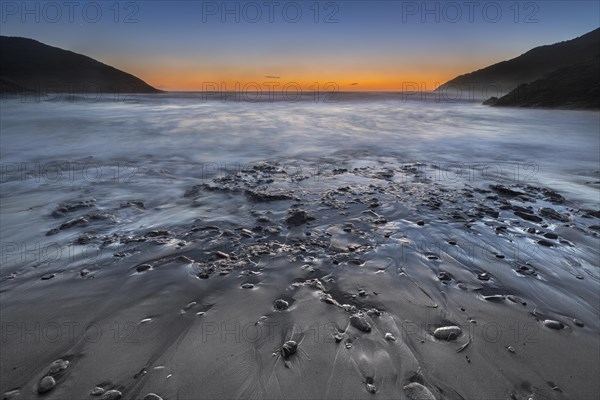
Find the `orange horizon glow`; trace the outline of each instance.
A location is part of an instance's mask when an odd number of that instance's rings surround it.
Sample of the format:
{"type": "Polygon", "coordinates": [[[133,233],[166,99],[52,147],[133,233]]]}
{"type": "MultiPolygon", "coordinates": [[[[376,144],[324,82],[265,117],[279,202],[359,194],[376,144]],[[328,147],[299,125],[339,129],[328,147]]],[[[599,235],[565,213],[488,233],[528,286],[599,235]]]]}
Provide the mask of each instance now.
{"type": "Polygon", "coordinates": [[[238,79],[231,77],[205,76],[207,77],[173,75],[167,76],[149,74],[145,75],[136,75],[157,89],[168,91],[244,91],[251,92],[258,91],[280,93],[287,90],[291,94],[300,90],[304,93],[319,91],[323,93],[337,91],[410,91],[418,90],[423,91],[433,90],[458,75],[432,76],[407,76],[401,79],[396,78],[371,76],[356,77],[355,79],[341,78],[335,79],[328,76],[318,77],[314,76],[297,78],[292,76],[288,79],[284,76],[267,75],[252,77],[245,77],[238,79]]]}

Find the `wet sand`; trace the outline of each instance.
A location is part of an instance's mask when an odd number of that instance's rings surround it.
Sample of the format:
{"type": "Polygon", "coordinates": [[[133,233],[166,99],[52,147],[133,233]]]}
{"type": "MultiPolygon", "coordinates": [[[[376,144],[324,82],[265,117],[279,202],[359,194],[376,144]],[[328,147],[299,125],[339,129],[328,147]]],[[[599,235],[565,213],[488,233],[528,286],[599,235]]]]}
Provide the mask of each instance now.
{"type": "Polygon", "coordinates": [[[170,206],[152,198],[93,198],[84,190],[74,190],[71,199],[22,211],[51,227],[36,234],[70,249],[69,255],[50,260],[24,260],[3,270],[0,295],[2,324],[1,391],[7,399],[143,398],[152,392],[164,399],[241,398],[339,399],[343,398],[444,399],[597,399],[600,389],[597,375],[600,369],[599,211],[579,208],[577,203],[549,188],[499,177],[492,179],[436,179],[435,166],[364,157],[341,157],[310,162],[298,159],[293,168],[274,160],[245,165],[240,171],[175,187],[179,208],[190,214],[187,223],[152,223],[154,215],[167,213],[170,206]]]}

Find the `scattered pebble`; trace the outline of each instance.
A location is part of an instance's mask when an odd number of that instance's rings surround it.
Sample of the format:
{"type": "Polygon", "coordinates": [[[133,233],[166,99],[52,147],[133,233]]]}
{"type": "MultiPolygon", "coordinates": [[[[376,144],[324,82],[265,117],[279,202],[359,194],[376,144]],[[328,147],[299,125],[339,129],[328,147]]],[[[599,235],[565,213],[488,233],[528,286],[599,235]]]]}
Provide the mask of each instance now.
{"type": "Polygon", "coordinates": [[[44,393],[49,391],[55,387],[56,383],[55,379],[51,376],[45,376],[39,381],[38,388],[38,392],[40,393],[44,393]]]}
{"type": "Polygon", "coordinates": [[[224,259],[226,259],[230,258],[230,255],[226,253],[221,251],[218,251],[214,254],[218,257],[224,259]]]}
{"type": "Polygon", "coordinates": [[[152,267],[148,264],[144,264],[137,266],[136,269],[137,272],[143,272],[150,269],[152,267]]]}
{"type": "Polygon", "coordinates": [[[377,390],[373,383],[367,383],[366,385],[366,389],[369,393],[374,394],[378,391],[377,390]]]}
{"type": "Polygon", "coordinates": [[[122,397],[122,393],[120,391],[116,390],[109,390],[105,392],[100,399],[101,400],[117,400],[121,398],[122,397]]]}
{"type": "Polygon", "coordinates": [[[51,363],[48,373],[48,375],[54,376],[65,370],[69,365],[69,361],[61,359],[58,359],[51,363]]]}
{"type": "Polygon", "coordinates": [[[106,391],[101,387],[94,387],[90,393],[93,396],[97,396],[101,395],[106,391]]]}
{"type": "Polygon", "coordinates": [[[489,273],[485,272],[480,272],[482,273],[479,273],[477,277],[478,277],[479,280],[487,281],[491,278],[490,277],[489,273]]]}
{"type": "Polygon", "coordinates": [[[365,317],[360,314],[355,314],[350,317],[350,324],[354,327],[362,331],[367,333],[371,332],[371,326],[369,322],[365,319],[365,317]]]}
{"type": "Polygon", "coordinates": [[[564,328],[564,324],[561,323],[561,322],[554,320],[544,320],[544,325],[549,328],[559,330],[564,328]]]}
{"type": "Polygon", "coordinates": [[[293,226],[298,226],[304,224],[313,219],[315,218],[311,216],[307,213],[307,212],[301,209],[296,209],[291,211],[285,221],[288,225],[293,226]]]}
{"type": "Polygon", "coordinates": [[[292,340],[288,340],[290,341],[285,342],[283,346],[281,348],[281,354],[284,358],[285,359],[289,358],[290,356],[296,353],[297,349],[298,346],[296,342],[292,340]]]}
{"type": "Polygon", "coordinates": [[[18,390],[11,390],[13,391],[5,392],[3,395],[3,400],[10,400],[14,398],[18,398],[20,394],[20,391],[18,390]]]}
{"type": "Polygon", "coordinates": [[[280,299],[276,299],[273,304],[275,309],[279,311],[283,311],[288,309],[289,308],[289,304],[286,300],[280,299]]]}
{"type": "Polygon", "coordinates": [[[163,400],[162,397],[158,396],[158,395],[153,393],[149,393],[142,399],[145,400],[163,400]]]}
{"type": "Polygon", "coordinates": [[[424,386],[418,383],[414,382],[403,387],[404,392],[406,396],[409,400],[436,400],[434,395],[424,386]]]}
{"type": "Polygon", "coordinates": [[[438,339],[445,340],[453,340],[457,338],[462,332],[461,328],[457,326],[444,326],[446,327],[441,327],[436,329],[434,332],[434,337],[438,339]]]}
{"type": "Polygon", "coordinates": [[[450,275],[448,273],[444,272],[439,272],[437,276],[440,281],[450,281],[451,279],[450,275]]]}

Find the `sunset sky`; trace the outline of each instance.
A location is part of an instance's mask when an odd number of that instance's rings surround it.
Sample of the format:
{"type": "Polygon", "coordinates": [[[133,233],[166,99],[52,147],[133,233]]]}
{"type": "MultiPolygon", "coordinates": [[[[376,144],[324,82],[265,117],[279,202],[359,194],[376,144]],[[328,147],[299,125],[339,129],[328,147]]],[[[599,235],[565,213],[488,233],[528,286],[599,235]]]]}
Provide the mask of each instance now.
{"type": "Polygon", "coordinates": [[[275,82],[281,85],[296,81],[302,88],[334,81],[341,90],[402,90],[403,83],[416,82],[426,91],[456,76],[520,54],[536,46],[574,38],[600,26],[599,1],[586,1],[486,2],[322,1],[296,1],[219,2],[191,1],[169,2],[153,1],[121,2],[103,1],[96,2],[74,1],[67,7],[64,2],[19,2],[3,1],[1,11],[2,35],[33,38],[47,44],[81,53],[136,75],[152,85],[163,90],[201,90],[213,81],[233,91],[236,84],[275,82]]]}

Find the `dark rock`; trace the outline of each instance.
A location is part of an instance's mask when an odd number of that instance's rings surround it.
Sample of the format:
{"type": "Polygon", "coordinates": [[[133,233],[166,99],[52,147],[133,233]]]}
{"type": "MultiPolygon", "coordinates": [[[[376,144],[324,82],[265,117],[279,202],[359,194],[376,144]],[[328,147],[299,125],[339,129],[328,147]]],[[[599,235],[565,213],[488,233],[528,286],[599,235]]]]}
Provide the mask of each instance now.
{"type": "Polygon", "coordinates": [[[436,400],[435,396],[424,386],[416,382],[413,382],[403,387],[404,393],[408,400],[436,400]]]}
{"type": "Polygon", "coordinates": [[[371,332],[371,327],[370,323],[366,320],[364,316],[360,314],[355,314],[350,317],[350,324],[357,329],[367,333],[371,332]]]}
{"type": "Polygon", "coordinates": [[[275,309],[279,311],[283,311],[288,309],[289,307],[289,303],[286,301],[282,299],[276,299],[273,304],[275,309]]]}
{"type": "Polygon", "coordinates": [[[60,359],[53,361],[50,367],[47,375],[54,376],[60,373],[66,369],[69,365],[69,361],[61,359],[60,359]]]}
{"type": "Polygon", "coordinates": [[[548,232],[543,235],[545,238],[552,239],[558,239],[558,235],[556,233],[550,232],[548,232]]]}
{"type": "Polygon", "coordinates": [[[478,279],[480,280],[487,281],[491,278],[490,277],[488,272],[480,272],[482,273],[478,273],[478,279]]]}
{"type": "Polygon", "coordinates": [[[444,272],[439,272],[437,276],[440,281],[450,281],[452,279],[451,277],[448,273],[444,272]]]}
{"type": "Polygon", "coordinates": [[[290,341],[285,342],[283,346],[281,348],[281,354],[285,360],[286,359],[288,358],[292,355],[296,353],[297,349],[298,346],[296,342],[292,340],[288,340],[290,341]]]}
{"type": "Polygon", "coordinates": [[[41,393],[45,393],[51,390],[56,386],[56,382],[54,378],[51,376],[45,376],[39,381],[38,386],[38,392],[41,393]]]}
{"type": "Polygon", "coordinates": [[[153,393],[149,393],[142,399],[145,400],[163,400],[162,397],[159,396],[153,393]]]}
{"type": "Polygon", "coordinates": [[[73,219],[66,222],[60,225],[59,230],[63,230],[68,229],[75,226],[85,226],[90,222],[84,217],[79,217],[74,219],[73,219]]]}
{"type": "Polygon", "coordinates": [[[543,239],[536,242],[539,244],[546,247],[554,247],[555,245],[554,243],[543,239]]]}
{"type": "Polygon", "coordinates": [[[561,330],[562,329],[565,327],[564,324],[558,321],[554,320],[544,320],[544,322],[543,322],[545,326],[551,329],[561,330]]]}
{"type": "Polygon", "coordinates": [[[443,340],[455,340],[457,337],[461,335],[462,331],[460,327],[456,326],[446,326],[435,329],[434,334],[433,334],[435,338],[443,340]]]}
{"type": "Polygon", "coordinates": [[[122,393],[120,391],[116,390],[107,390],[100,398],[100,400],[117,400],[121,398],[122,397],[122,393]]]}
{"type": "Polygon", "coordinates": [[[501,185],[490,185],[489,187],[494,191],[499,194],[503,196],[510,197],[515,197],[523,195],[525,195],[525,193],[518,191],[516,191],[501,185]]]}
{"type": "Polygon", "coordinates": [[[94,396],[98,396],[103,394],[106,391],[103,388],[99,387],[94,387],[90,393],[90,395],[94,396]]]}
{"type": "Polygon", "coordinates": [[[293,209],[295,210],[291,210],[287,218],[286,219],[286,223],[291,226],[298,226],[306,223],[309,221],[314,219],[314,217],[310,216],[307,212],[301,209],[293,209]]]}
{"type": "Polygon", "coordinates": [[[516,211],[513,213],[523,219],[533,222],[541,222],[544,220],[540,217],[529,213],[527,213],[520,211],[516,211]]]}
{"type": "Polygon", "coordinates": [[[569,220],[568,216],[563,215],[551,208],[541,207],[543,208],[539,208],[538,213],[542,216],[551,219],[557,220],[563,222],[568,222],[569,220]]]}
{"type": "Polygon", "coordinates": [[[290,200],[294,197],[287,193],[276,193],[260,192],[248,189],[243,193],[250,199],[257,202],[266,202],[284,200],[290,200]]]}
{"type": "Polygon", "coordinates": [[[137,272],[143,272],[150,269],[151,267],[151,265],[147,264],[142,264],[136,267],[136,269],[137,272]]]}

